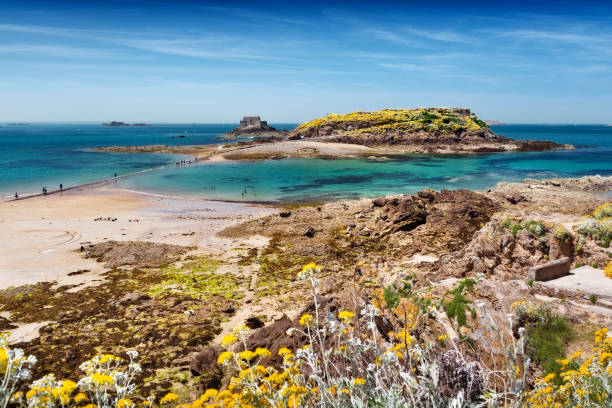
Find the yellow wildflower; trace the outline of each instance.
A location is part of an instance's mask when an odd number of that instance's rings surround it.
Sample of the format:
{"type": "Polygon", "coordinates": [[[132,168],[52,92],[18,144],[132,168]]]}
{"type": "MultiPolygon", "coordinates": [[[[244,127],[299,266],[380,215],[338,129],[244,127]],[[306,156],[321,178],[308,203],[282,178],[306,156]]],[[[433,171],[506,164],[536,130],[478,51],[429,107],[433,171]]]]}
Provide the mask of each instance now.
{"type": "Polygon", "coordinates": [[[354,385],[365,385],[366,381],[364,378],[355,378],[353,382],[354,385]]]}
{"type": "Polygon", "coordinates": [[[263,358],[272,356],[269,350],[265,348],[258,347],[255,351],[255,354],[263,358]]]}
{"type": "Polygon", "coordinates": [[[347,311],[343,311],[339,313],[338,316],[340,319],[344,320],[345,323],[348,323],[355,315],[351,312],[347,311]]]}
{"type": "Polygon", "coordinates": [[[226,335],[222,340],[222,344],[224,347],[228,347],[232,345],[238,340],[234,335],[230,334],[228,335],[226,335]]]}
{"type": "Polygon", "coordinates": [[[231,352],[227,351],[226,351],[222,353],[221,353],[218,358],[217,363],[220,365],[224,364],[227,361],[231,359],[233,355],[231,352]]]}
{"type": "Polygon", "coordinates": [[[167,404],[178,401],[178,397],[179,398],[177,394],[170,392],[171,393],[167,393],[160,401],[160,404],[167,404]]]}
{"type": "Polygon", "coordinates": [[[114,379],[109,375],[98,373],[93,373],[91,377],[92,383],[97,386],[105,385],[109,385],[114,383],[114,379]]]}
{"type": "Polygon", "coordinates": [[[303,326],[310,326],[313,324],[314,320],[313,316],[309,314],[304,314],[300,319],[299,323],[303,326]]]}
{"type": "Polygon", "coordinates": [[[134,404],[132,400],[127,398],[122,398],[117,401],[116,408],[130,408],[134,407],[134,404]]]}
{"type": "Polygon", "coordinates": [[[257,356],[257,354],[249,350],[242,351],[239,355],[242,360],[250,361],[257,356]]]}

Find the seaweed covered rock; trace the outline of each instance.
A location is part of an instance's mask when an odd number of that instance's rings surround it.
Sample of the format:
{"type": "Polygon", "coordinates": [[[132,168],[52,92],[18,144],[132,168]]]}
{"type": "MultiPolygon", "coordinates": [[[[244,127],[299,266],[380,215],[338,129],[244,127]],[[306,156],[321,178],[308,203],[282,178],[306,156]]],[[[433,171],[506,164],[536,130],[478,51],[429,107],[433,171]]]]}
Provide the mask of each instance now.
{"type": "Polygon", "coordinates": [[[194,248],[175,245],[148,242],[132,241],[117,241],[111,240],[90,246],[87,256],[95,258],[100,262],[104,262],[106,267],[111,269],[126,265],[144,267],[158,267],[176,261],[184,254],[194,248]]]}

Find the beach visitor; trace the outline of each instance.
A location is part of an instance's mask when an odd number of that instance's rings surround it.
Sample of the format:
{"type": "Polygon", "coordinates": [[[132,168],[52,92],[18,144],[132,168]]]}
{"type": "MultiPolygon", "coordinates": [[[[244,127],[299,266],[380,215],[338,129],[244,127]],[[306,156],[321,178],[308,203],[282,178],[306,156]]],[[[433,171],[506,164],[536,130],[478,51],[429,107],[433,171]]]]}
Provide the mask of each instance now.
{"type": "Polygon", "coordinates": [[[43,194],[43,195],[47,195],[47,190],[45,185],[42,190],[43,194]]]}
{"type": "Polygon", "coordinates": [[[63,184],[60,183],[59,187],[60,191],[63,191],[63,184]]]}
{"type": "Polygon", "coordinates": [[[19,197],[17,192],[15,192],[15,199],[18,199],[19,197]]]}

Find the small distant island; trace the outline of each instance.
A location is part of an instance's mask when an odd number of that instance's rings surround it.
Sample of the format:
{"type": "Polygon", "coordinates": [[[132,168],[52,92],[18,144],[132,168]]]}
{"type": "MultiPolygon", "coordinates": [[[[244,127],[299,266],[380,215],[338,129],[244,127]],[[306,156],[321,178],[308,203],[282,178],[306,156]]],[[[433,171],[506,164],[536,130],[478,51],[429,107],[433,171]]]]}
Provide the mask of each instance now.
{"type": "Polygon", "coordinates": [[[286,136],[289,132],[285,130],[280,130],[280,131],[273,127],[268,125],[267,121],[262,121],[260,116],[244,116],[240,122],[238,127],[222,136],[221,139],[232,140],[241,137],[250,137],[267,138],[282,137],[286,136]]]}
{"type": "Polygon", "coordinates": [[[495,120],[485,120],[484,122],[489,126],[499,126],[508,125],[504,122],[503,122],[495,120]]]}
{"type": "Polygon", "coordinates": [[[105,123],[101,124],[104,126],[115,127],[119,127],[138,126],[152,126],[144,123],[139,123],[131,124],[124,122],[116,121],[112,121],[110,122],[105,123]]]}

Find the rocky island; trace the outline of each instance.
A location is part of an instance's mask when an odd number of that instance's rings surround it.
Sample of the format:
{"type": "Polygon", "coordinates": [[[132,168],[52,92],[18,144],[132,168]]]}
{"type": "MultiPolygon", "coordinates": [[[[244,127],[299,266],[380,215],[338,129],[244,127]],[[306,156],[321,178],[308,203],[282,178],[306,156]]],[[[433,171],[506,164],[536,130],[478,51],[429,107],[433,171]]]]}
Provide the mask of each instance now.
{"type": "Polygon", "coordinates": [[[267,124],[267,121],[262,121],[260,116],[244,116],[238,127],[222,136],[221,139],[233,140],[232,139],[249,137],[250,138],[280,138],[285,137],[289,132],[284,130],[279,130],[267,124]]]}
{"type": "Polygon", "coordinates": [[[113,121],[105,123],[101,124],[104,126],[115,127],[119,127],[138,126],[150,126],[150,125],[143,123],[139,123],[131,124],[124,122],[116,121],[113,121]]]}
{"type": "Polygon", "coordinates": [[[515,140],[495,134],[485,122],[481,120],[467,108],[420,108],[416,109],[387,109],[370,112],[355,112],[347,114],[333,114],[301,124],[292,133],[289,138],[293,140],[308,139],[329,142],[356,144],[374,147],[388,148],[393,147],[397,152],[424,153],[496,152],[509,151],[536,151],[572,149],[571,145],[563,145],[548,141],[515,140]]]}
{"type": "Polygon", "coordinates": [[[466,108],[419,108],[415,109],[388,109],[370,112],[355,112],[347,114],[333,114],[301,124],[291,132],[275,130],[257,117],[244,117],[239,127],[223,136],[223,138],[253,137],[255,140],[222,145],[156,146],[114,146],[98,148],[103,151],[130,152],[188,153],[203,158],[211,157],[215,151],[215,160],[261,160],[294,157],[317,157],[328,158],[378,156],[415,153],[448,154],[488,153],[514,151],[541,151],[574,149],[574,146],[547,141],[527,140],[516,140],[493,133],[487,124],[466,108]]]}

